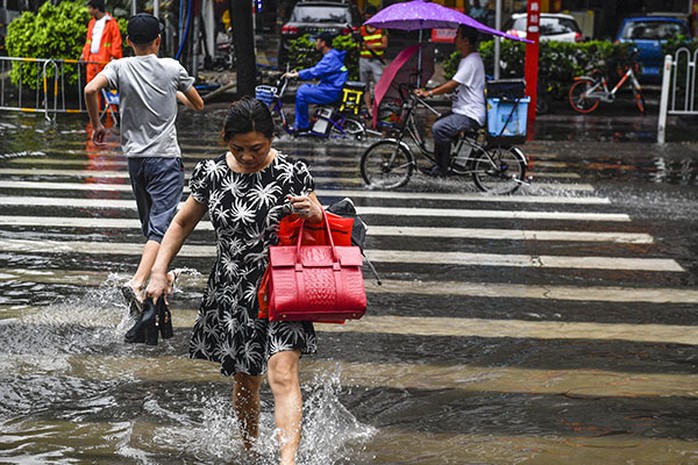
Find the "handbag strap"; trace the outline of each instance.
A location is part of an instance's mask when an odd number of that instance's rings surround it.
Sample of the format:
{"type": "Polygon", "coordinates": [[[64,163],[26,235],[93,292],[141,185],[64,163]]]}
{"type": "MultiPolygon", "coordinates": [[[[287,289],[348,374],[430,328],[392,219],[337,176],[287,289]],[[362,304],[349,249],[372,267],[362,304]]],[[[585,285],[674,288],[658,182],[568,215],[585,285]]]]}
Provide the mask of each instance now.
{"type": "MultiPolygon", "coordinates": [[[[306,291],[306,285],[305,280],[302,276],[303,268],[301,261],[300,249],[302,240],[305,223],[305,219],[302,219],[296,246],[295,261],[296,298],[295,300],[299,308],[310,308],[308,299],[309,297],[306,291]]],[[[342,280],[341,266],[334,243],[328,218],[323,208],[322,213],[328,238],[329,240],[333,256],[333,275],[335,287],[334,292],[335,297],[334,302],[335,308],[338,304],[337,297],[344,295],[344,284],[342,280]]]]}
{"type": "MultiPolygon", "coordinates": [[[[324,209],[322,209],[323,222],[324,222],[327,235],[332,250],[333,258],[333,262],[338,262],[339,260],[333,239],[329,222],[329,219],[324,209]]],[[[296,247],[296,262],[300,261],[300,249],[306,220],[302,218],[298,235],[296,247]]]]}

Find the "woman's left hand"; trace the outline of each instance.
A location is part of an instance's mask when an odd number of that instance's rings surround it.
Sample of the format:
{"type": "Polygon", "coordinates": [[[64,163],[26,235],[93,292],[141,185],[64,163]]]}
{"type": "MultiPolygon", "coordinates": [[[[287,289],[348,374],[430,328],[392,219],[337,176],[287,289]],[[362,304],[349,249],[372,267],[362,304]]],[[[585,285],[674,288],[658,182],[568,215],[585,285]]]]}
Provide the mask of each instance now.
{"type": "Polygon", "coordinates": [[[315,194],[311,194],[308,196],[302,196],[296,197],[288,195],[288,199],[295,213],[300,217],[312,223],[318,223],[322,221],[323,215],[323,211],[322,207],[316,199],[315,194]]]}

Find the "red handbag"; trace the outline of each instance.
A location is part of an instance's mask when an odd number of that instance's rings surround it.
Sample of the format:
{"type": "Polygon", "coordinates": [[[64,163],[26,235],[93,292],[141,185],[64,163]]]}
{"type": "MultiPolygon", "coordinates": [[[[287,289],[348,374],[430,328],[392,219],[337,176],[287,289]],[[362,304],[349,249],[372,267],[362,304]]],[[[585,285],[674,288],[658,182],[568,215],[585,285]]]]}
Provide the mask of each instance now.
{"type": "Polygon", "coordinates": [[[367,303],[362,272],[363,258],[359,246],[335,246],[327,216],[323,211],[323,219],[330,245],[301,245],[305,221],[301,224],[296,246],[270,246],[269,251],[269,321],[299,321],[336,322],[340,320],[361,318],[365,312],[367,303]]]}

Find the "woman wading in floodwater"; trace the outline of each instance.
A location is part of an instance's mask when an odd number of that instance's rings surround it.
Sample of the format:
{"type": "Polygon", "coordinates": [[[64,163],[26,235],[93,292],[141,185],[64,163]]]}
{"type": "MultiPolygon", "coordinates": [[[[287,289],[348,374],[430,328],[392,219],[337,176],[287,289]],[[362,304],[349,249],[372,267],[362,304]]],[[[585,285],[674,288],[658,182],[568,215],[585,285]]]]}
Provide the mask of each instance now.
{"type": "Polygon", "coordinates": [[[314,193],[314,181],[302,162],[293,163],[272,147],[274,125],[271,114],[264,104],[248,96],[232,104],[226,116],[221,136],[229,151],[214,160],[204,160],[197,165],[190,180],[191,195],[173,220],[163,239],[146,292],[147,296],[156,299],[166,291],[168,267],[188,236],[207,212],[216,231],[217,255],[191,337],[189,356],[219,362],[222,374],[234,377],[233,408],[240,423],[245,449],[252,449],[257,438],[260,409],[259,391],[265,372],[274,397],[275,407],[274,415],[280,448],[280,464],[293,465],[300,441],[302,404],[298,373],[300,356],[316,352],[316,338],[312,322],[272,322],[258,317],[257,288],[267,265],[268,247],[278,242],[277,233],[280,220],[290,212],[289,205],[302,217],[311,222],[322,222],[322,208],[314,193]]]}

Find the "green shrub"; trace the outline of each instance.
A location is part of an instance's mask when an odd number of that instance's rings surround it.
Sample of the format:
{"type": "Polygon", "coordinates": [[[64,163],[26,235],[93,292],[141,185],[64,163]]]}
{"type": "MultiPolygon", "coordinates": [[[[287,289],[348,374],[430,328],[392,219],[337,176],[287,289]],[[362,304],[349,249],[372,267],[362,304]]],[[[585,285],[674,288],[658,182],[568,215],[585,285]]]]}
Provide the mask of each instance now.
{"type": "MultiPolygon", "coordinates": [[[[77,59],[84,44],[87,27],[90,16],[85,6],[80,2],[69,2],[65,1],[56,6],[49,2],[44,3],[35,14],[31,12],[25,12],[8,26],[8,33],[6,39],[6,48],[10,56],[26,58],[77,59]]],[[[18,84],[21,76],[23,85],[35,90],[39,83],[37,79],[37,64],[20,64],[14,63],[10,74],[12,82],[18,84]]],[[[77,70],[75,65],[65,65],[64,71],[67,82],[72,84],[77,82],[77,70]]],[[[54,73],[53,66],[47,66],[47,75],[52,78],[54,73]]]]}
{"type": "Polygon", "coordinates": [[[677,49],[684,47],[688,48],[692,55],[695,50],[698,49],[698,38],[691,39],[690,37],[681,35],[674,37],[670,38],[662,45],[663,51],[663,56],[668,54],[673,56],[677,49]]]}
{"type": "MultiPolygon", "coordinates": [[[[633,63],[632,44],[613,44],[607,41],[592,41],[581,43],[572,43],[547,41],[539,43],[539,80],[542,89],[556,97],[564,96],[573,82],[573,77],[589,73],[596,68],[602,70],[612,81],[618,70],[624,70],[626,66],[633,63]]],[[[500,79],[524,78],[525,54],[525,43],[503,39],[500,43],[500,79]]],[[[487,74],[494,75],[494,40],[481,42],[479,49],[487,74]]],[[[454,75],[461,56],[457,50],[443,62],[444,74],[448,80],[454,75]]]]}
{"type": "MultiPolygon", "coordinates": [[[[294,70],[306,69],[315,66],[323,56],[315,47],[315,41],[311,39],[308,33],[289,42],[289,59],[290,69],[294,70]]],[[[340,35],[335,37],[332,43],[333,48],[338,50],[347,52],[344,62],[349,72],[349,80],[358,80],[359,76],[359,64],[358,66],[359,52],[358,45],[351,35],[340,35]]]]}

